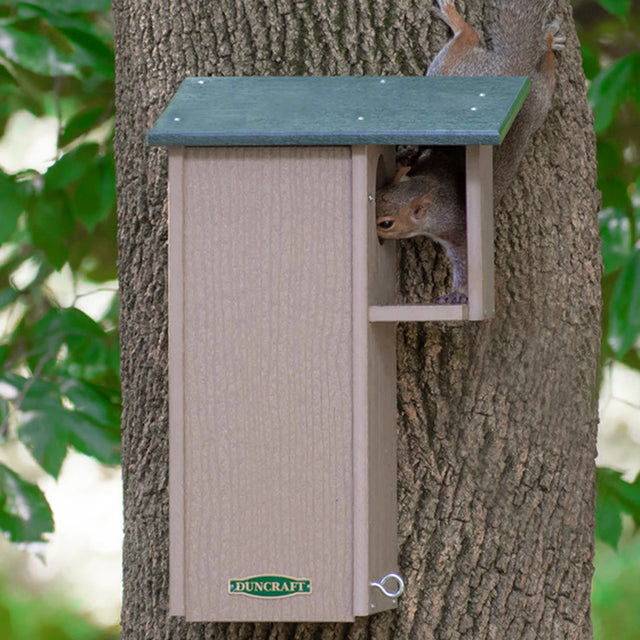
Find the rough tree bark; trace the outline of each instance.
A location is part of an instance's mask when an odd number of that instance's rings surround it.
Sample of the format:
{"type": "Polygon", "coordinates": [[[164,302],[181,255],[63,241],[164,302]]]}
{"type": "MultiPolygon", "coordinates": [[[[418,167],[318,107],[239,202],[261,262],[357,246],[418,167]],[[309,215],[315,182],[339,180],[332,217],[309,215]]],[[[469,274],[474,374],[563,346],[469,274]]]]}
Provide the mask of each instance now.
{"type": "MultiPolygon", "coordinates": [[[[353,625],[190,624],[167,615],[168,543],[166,151],[146,147],[145,134],[185,75],[420,74],[449,36],[443,24],[431,18],[429,0],[304,0],[136,0],[114,0],[117,71],[117,161],[119,194],[125,521],[123,638],[228,639],[427,639],[590,639],[589,599],[593,552],[596,409],[595,373],[599,347],[600,273],[594,140],[569,0],[556,2],[569,45],[559,56],[559,81],[552,113],[529,150],[520,175],[496,213],[497,316],[494,320],[476,325],[405,324],[398,327],[399,385],[399,564],[408,586],[397,611],[359,620],[353,625]]],[[[400,290],[408,300],[445,291],[446,261],[428,240],[406,241],[401,258],[400,290]]],[[[486,26],[492,15],[492,1],[468,0],[457,3],[472,25],[486,26]]]]}

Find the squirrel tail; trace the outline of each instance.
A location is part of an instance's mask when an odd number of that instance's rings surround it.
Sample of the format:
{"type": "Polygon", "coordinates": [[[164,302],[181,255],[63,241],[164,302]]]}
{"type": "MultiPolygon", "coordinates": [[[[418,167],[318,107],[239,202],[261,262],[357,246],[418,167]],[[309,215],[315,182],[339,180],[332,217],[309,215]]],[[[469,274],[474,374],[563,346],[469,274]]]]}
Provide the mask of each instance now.
{"type": "MultiPolygon", "coordinates": [[[[538,60],[544,48],[544,42],[543,31],[547,21],[547,16],[553,4],[553,0],[500,0],[497,4],[491,34],[493,49],[504,55],[504,59],[508,59],[517,66],[522,65],[522,75],[528,75],[532,64],[538,60]]],[[[514,68],[509,71],[516,76],[520,72],[514,68]]]]}

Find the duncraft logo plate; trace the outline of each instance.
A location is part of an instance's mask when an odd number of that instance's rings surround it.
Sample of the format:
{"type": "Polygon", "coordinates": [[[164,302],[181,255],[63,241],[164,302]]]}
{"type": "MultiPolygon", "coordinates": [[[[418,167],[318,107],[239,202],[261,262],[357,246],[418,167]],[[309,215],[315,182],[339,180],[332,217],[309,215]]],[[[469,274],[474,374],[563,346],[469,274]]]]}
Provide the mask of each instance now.
{"type": "Polygon", "coordinates": [[[258,575],[240,579],[229,579],[229,594],[236,595],[244,595],[250,597],[272,599],[289,597],[299,595],[307,595],[311,594],[311,580],[302,578],[295,578],[287,576],[273,575],[258,575]]]}

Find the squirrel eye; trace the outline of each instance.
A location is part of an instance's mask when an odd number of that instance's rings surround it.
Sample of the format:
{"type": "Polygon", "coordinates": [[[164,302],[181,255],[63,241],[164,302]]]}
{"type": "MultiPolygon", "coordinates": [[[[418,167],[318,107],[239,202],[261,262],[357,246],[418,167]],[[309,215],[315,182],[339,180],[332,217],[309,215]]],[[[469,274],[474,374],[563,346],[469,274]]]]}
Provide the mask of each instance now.
{"type": "Polygon", "coordinates": [[[394,224],[395,223],[391,220],[385,220],[378,223],[378,227],[384,230],[388,230],[392,228],[394,224]]]}

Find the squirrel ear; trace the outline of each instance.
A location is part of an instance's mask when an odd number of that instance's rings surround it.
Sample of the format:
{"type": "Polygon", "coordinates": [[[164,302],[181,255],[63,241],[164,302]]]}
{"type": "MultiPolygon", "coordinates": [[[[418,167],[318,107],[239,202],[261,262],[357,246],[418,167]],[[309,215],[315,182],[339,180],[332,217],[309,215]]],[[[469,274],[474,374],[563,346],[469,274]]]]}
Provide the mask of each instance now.
{"type": "Polygon", "coordinates": [[[426,217],[428,211],[432,204],[433,200],[432,195],[427,193],[414,198],[410,203],[410,207],[414,216],[417,217],[422,218],[426,217]]]}

